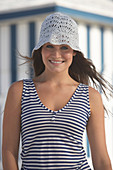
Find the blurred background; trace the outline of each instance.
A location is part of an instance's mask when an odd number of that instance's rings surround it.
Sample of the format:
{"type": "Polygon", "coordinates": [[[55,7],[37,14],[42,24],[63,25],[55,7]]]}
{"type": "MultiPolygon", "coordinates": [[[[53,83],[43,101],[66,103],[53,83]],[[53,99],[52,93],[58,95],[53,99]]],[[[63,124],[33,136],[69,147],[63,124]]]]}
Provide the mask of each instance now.
{"type": "MultiPolygon", "coordinates": [[[[82,50],[86,58],[92,59],[98,71],[113,85],[113,0],[50,0],[0,0],[0,170],[2,170],[2,166],[1,162],[2,158],[1,154],[2,134],[2,125],[3,111],[7,93],[9,86],[15,81],[27,78],[29,79],[31,70],[29,64],[20,65],[24,61],[18,57],[17,52],[18,51],[23,55],[31,56],[32,50],[38,41],[40,28],[41,24],[47,15],[54,12],[61,12],[69,15],[76,20],[79,26],[79,32],[80,38],[79,43],[82,50]]],[[[106,139],[108,150],[112,164],[113,166],[113,116],[110,112],[113,112],[113,98],[108,101],[103,97],[103,101],[109,110],[109,116],[105,116],[106,139]]],[[[86,151],[89,163],[91,164],[91,157],[88,140],[87,139],[86,132],[84,138],[84,144],[86,151]]]]}

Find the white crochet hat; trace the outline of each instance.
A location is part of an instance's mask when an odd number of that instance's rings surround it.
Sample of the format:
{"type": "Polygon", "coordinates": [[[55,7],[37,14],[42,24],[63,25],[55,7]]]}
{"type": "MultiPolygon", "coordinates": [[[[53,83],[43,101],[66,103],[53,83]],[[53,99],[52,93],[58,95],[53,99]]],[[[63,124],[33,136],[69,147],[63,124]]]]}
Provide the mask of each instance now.
{"type": "Polygon", "coordinates": [[[79,51],[81,51],[79,47],[79,41],[78,28],[77,24],[73,19],[66,15],[58,12],[56,12],[46,17],[46,18],[42,24],[40,34],[39,41],[38,43],[32,51],[37,50],[46,43],[48,42],[55,45],[67,44],[68,45],[74,50],[79,51]]]}

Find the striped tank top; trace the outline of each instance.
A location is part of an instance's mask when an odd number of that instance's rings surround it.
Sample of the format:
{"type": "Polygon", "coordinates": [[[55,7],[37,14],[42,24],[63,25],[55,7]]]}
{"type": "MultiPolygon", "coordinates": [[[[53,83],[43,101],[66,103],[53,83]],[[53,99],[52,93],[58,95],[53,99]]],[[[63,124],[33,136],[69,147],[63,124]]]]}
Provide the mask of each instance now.
{"type": "Polygon", "coordinates": [[[87,124],[90,115],[89,94],[88,86],[83,84],[79,84],[77,88],[68,102],[63,108],[57,111],[53,111],[44,106],[39,97],[32,79],[23,80],[23,89],[21,105],[21,128],[22,150],[21,154],[22,164],[22,170],[91,170],[90,166],[89,166],[86,158],[86,154],[83,145],[83,134],[87,124]]]}

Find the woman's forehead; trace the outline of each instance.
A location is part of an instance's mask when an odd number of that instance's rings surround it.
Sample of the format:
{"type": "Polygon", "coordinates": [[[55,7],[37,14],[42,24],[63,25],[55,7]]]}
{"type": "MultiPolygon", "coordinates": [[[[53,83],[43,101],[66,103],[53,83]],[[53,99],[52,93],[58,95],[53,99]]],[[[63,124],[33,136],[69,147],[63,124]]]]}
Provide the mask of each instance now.
{"type": "Polygon", "coordinates": [[[42,46],[51,45],[57,47],[67,46],[67,47],[71,48],[69,45],[65,44],[54,44],[47,42],[49,43],[46,43],[42,46]]]}

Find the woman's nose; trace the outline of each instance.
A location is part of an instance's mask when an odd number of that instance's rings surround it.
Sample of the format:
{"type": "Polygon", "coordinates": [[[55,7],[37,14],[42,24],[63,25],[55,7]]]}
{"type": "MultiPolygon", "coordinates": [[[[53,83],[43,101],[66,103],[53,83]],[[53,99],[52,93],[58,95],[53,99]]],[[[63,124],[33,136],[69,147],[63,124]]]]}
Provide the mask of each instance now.
{"type": "Polygon", "coordinates": [[[61,52],[59,50],[55,50],[54,53],[54,57],[57,58],[61,57],[61,52]]]}

